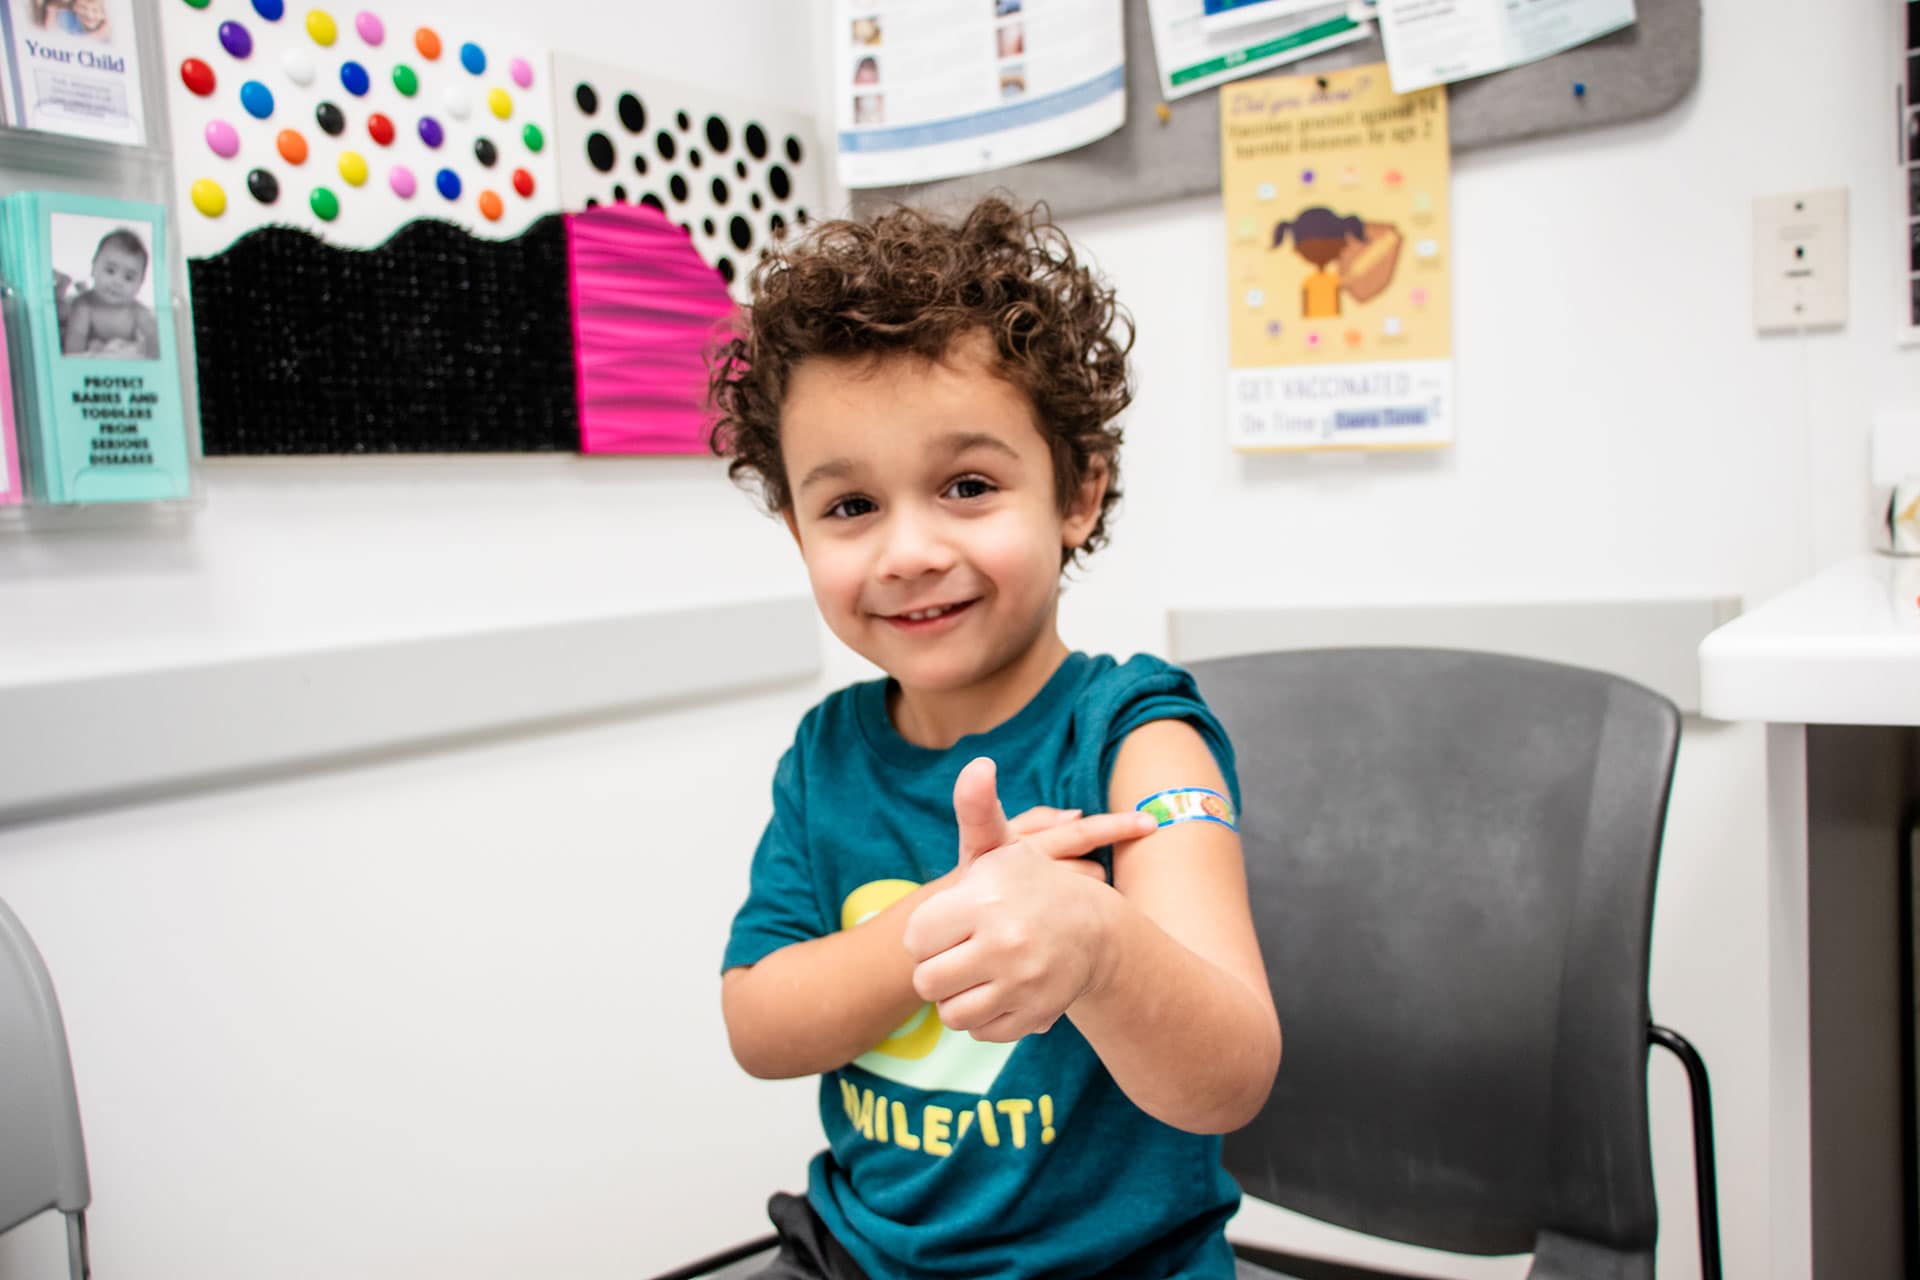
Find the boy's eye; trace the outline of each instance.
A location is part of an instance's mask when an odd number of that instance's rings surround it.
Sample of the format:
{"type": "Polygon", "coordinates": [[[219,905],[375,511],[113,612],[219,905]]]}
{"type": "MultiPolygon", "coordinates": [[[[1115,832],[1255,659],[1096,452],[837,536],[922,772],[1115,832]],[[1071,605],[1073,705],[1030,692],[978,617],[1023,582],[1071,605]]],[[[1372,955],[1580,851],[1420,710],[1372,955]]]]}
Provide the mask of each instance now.
{"type": "Polygon", "coordinates": [[[989,480],[979,476],[963,476],[951,482],[947,490],[948,495],[961,499],[975,499],[986,496],[994,491],[995,487],[989,480]]]}
{"type": "Polygon", "coordinates": [[[871,500],[860,496],[850,496],[837,500],[825,513],[828,518],[845,519],[867,514],[876,509],[871,500]]]}

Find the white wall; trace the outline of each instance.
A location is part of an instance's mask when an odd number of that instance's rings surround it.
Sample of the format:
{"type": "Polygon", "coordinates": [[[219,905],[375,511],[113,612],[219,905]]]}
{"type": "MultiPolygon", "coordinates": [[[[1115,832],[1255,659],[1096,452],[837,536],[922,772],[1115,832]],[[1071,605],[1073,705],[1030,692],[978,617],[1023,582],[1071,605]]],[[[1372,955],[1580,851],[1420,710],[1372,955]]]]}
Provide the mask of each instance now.
{"type": "MultiPolygon", "coordinates": [[[[770,765],[817,688],[0,830],[0,893],[32,927],[61,988],[87,1122],[99,1274],[138,1277],[647,1274],[756,1230],[765,1192],[797,1184],[818,1136],[808,1085],[749,1082],[730,1066],[717,1013],[713,965],[761,815],[770,765]]],[[[1920,362],[1892,350],[1888,0],[1709,5],[1700,87],[1681,108],[1641,125],[1460,157],[1454,182],[1460,444],[1443,456],[1327,461],[1235,456],[1221,446],[1225,296],[1217,210],[1208,198],[1078,221],[1070,228],[1112,275],[1140,322],[1139,400],[1130,420],[1127,500],[1111,547],[1069,595],[1069,642],[1119,652],[1162,648],[1167,604],[1555,598],[1735,591],[1756,600],[1866,543],[1865,430],[1872,408],[1913,401],[1920,362]],[[1853,312],[1843,333],[1788,339],[1754,337],[1748,308],[1752,196],[1832,184],[1853,191],[1853,312]]],[[[789,549],[706,462],[502,458],[209,464],[206,508],[187,530],[151,540],[109,533],[0,541],[0,678],[31,678],[162,655],[323,643],[622,606],[764,596],[802,587],[789,549]]],[[[1761,739],[1752,728],[1690,723],[1682,750],[1655,928],[1655,1014],[1694,1037],[1714,1070],[1729,1273],[1766,1269],[1767,1089],[1761,739]]],[[[557,44],[801,104],[811,96],[812,6],[736,2],[690,10],[572,1],[546,34],[557,44]]],[[[1653,1071],[1666,1277],[1694,1275],[1684,1087],[1663,1061],[1653,1071]]],[[[1257,1207],[1241,1218],[1246,1235],[1367,1257],[1405,1256],[1257,1207]]],[[[58,1274],[59,1231],[43,1220],[0,1242],[0,1279],[58,1274]]],[[[1517,1276],[1522,1263],[1433,1262],[1451,1275],[1517,1276]]],[[[488,0],[490,18],[527,25],[526,5],[488,0]]],[[[859,670],[836,657],[824,686],[859,670]]]]}

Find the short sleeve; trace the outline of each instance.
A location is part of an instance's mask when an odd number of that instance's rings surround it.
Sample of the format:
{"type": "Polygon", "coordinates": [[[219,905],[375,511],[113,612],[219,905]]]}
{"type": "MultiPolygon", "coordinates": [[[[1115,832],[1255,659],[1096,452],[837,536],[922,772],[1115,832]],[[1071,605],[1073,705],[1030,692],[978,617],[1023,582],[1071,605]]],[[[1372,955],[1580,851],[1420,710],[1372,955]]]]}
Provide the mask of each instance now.
{"type": "MultiPolygon", "coordinates": [[[[1136,658],[1118,670],[1133,677],[1116,684],[1111,712],[1104,716],[1096,784],[1099,807],[1104,810],[1113,767],[1122,743],[1135,729],[1154,721],[1172,719],[1187,722],[1202,736],[1225,780],[1236,812],[1242,807],[1234,749],[1224,729],[1205,702],[1188,671],[1156,660],[1136,658]]],[[[1167,787],[1184,785],[1180,780],[1167,779],[1167,787]]]]}
{"type": "Polygon", "coordinates": [[[734,918],[723,961],[722,970],[753,964],[786,945],[823,936],[827,931],[820,916],[806,837],[805,800],[798,744],[783,756],[774,774],[773,811],[752,860],[748,896],[734,918]]]}

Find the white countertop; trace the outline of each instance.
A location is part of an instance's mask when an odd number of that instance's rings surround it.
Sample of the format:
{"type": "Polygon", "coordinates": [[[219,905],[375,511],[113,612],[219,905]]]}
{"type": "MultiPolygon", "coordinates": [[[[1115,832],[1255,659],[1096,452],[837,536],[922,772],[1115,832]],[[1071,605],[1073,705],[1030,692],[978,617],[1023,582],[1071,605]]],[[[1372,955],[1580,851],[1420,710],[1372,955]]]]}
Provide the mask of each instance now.
{"type": "Polygon", "coordinates": [[[1841,562],[1712,632],[1700,645],[1701,712],[1712,719],[1811,724],[1920,724],[1920,559],[1874,554],[1841,562]]]}

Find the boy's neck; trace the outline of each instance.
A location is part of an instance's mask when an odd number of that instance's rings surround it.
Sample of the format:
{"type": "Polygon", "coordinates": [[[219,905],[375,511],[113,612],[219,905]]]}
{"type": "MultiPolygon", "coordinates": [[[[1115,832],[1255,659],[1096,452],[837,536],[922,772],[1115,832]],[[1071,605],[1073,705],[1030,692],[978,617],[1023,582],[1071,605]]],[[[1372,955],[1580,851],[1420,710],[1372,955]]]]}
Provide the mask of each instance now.
{"type": "Polygon", "coordinates": [[[943,750],[968,735],[986,732],[1011,719],[1036,696],[1070,653],[1054,628],[1049,627],[1040,640],[1013,662],[965,689],[939,691],[915,690],[895,682],[888,709],[894,727],[910,744],[943,750]]]}

